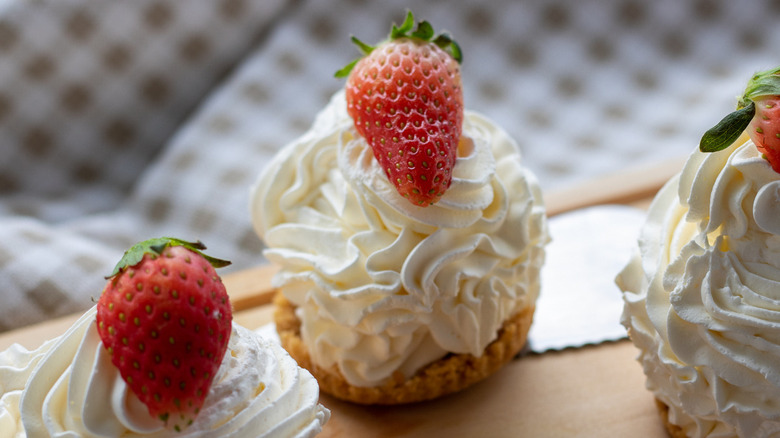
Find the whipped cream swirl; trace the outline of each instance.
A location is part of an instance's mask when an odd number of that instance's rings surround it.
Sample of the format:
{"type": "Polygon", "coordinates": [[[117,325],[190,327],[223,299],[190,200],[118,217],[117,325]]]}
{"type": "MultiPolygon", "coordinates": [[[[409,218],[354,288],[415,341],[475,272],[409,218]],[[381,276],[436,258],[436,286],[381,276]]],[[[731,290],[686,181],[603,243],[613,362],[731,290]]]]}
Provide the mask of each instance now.
{"type": "Polygon", "coordinates": [[[277,344],[265,341],[247,329],[234,324],[228,349],[200,412],[191,426],[179,433],[166,429],[159,420],[150,416],[146,407],[129,389],[111,362],[95,328],[95,307],[87,312],[62,336],[46,342],[38,349],[29,351],[16,344],[0,354],[0,437],[175,437],[310,437],[317,434],[329,417],[329,411],[318,404],[319,391],[316,381],[308,372],[300,368],[277,344]]]}
{"type": "Polygon", "coordinates": [[[752,142],[744,140],[721,152],[708,154],[693,152],[680,175],[667,183],[651,205],[639,242],[640,252],[617,278],[625,300],[623,319],[633,342],[638,346],[649,389],[670,408],[670,421],[682,427],[689,437],[780,437],[780,214],[780,177],[760,155],[752,142]]]}
{"type": "Polygon", "coordinates": [[[486,118],[467,111],[451,186],[435,205],[417,207],[399,195],[382,170],[365,140],[357,134],[347,113],[343,92],[338,92],[320,114],[310,131],[282,149],[264,169],[253,192],[251,210],[256,230],[268,246],[265,257],[283,267],[274,282],[299,310],[303,340],[316,364],[326,368],[336,366],[351,385],[374,386],[399,373],[408,378],[423,366],[451,352],[480,356],[506,319],[535,302],[539,289],[539,273],[548,236],[540,189],[534,176],[522,166],[517,144],[486,118]]]}

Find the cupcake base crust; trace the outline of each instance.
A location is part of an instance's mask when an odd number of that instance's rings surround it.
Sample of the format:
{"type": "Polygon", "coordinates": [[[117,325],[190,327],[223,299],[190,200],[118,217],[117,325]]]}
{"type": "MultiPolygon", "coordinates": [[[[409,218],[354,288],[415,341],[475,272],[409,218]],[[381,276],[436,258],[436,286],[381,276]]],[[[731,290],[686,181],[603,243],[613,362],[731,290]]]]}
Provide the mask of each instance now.
{"type": "Polygon", "coordinates": [[[300,336],[301,323],[295,314],[295,306],[286,299],[281,292],[277,292],[274,299],[275,304],[274,319],[282,345],[297,362],[300,366],[309,370],[317,380],[322,391],[337,398],[359,404],[374,405],[391,405],[418,402],[436,398],[459,391],[489,376],[515,357],[525,344],[535,308],[533,304],[506,321],[498,333],[498,338],[488,345],[480,358],[469,354],[450,354],[424,367],[406,381],[400,373],[382,386],[370,387],[357,387],[348,383],[335,366],[327,369],[313,364],[300,336]]]}
{"type": "Polygon", "coordinates": [[[682,428],[670,422],[668,417],[669,407],[665,403],[661,401],[656,398],[655,401],[660,415],[666,429],[670,437],[675,438],[688,438],[682,428]]]}

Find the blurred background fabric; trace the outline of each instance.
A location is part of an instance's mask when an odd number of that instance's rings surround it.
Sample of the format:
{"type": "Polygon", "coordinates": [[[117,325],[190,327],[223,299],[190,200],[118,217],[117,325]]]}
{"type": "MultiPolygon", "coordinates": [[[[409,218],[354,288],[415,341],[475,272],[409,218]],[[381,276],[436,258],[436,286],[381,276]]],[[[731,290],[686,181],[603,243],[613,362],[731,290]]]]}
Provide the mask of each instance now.
{"type": "Polygon", "coordinates": [[[275,151],[308,129],[317,113],[344,83],[332,74],[359,54],[348,39],[352,34],[369,43],[385,38],[392,22],[400,23],[410,6],[417,17],[453,34],[464,50],[463,75],[466,106],[496,120],[518,141],[526,165],[535,172],[546,192],[599,176],[686,155],[698,145],[699,136],[733,108],[751,73],[780,64],[775,42],[780,41],[780,0],[675,0],[583,0],[471,1],[289,0],[6,0],[0,4],[0,309],[0,332],[88,308],[100,293],[107,275],[128,245],[146,238],[167,235],[204,242],[212,255],[234,261],[223,273],[264,263],[261,242],[250,226],[248,190],[275,151]]]}

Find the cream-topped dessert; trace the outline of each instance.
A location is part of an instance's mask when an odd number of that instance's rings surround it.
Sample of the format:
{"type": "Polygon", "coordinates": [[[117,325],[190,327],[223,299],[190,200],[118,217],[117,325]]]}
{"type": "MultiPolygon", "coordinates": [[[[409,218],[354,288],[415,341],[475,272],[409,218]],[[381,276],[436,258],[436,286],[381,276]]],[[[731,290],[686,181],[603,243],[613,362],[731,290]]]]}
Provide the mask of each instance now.
{"type": "Polygon", "coordinates": [[[60,337],[48,341],[30,352],[17,344],[0,353],[0,437],[76,436],[85,437],[185,437],[208,436],[263,437],[269,436],[308,437],[316,435],[329,416],[329,411],[318,404],[319,391],[315,380],[308,372],[300,368],[277,343],[264,340],[250,330],[234,324],[226,354],[198,416],[189,427],[180,432],[171,430],[149,415],[146,408],[130,390],[111,362],[95,327],[94,306],[60,337]]]}
{"type": "Polygon", "coordinates": [[[215,269],[231,263],[202,253],[203,244],[163,236],[139,242],[126,251],[110,275],[96,305],[86,312],[63,334],[30,352],[17,344],[0,353],[0,438],[49,437],[313,437],[329,418],[329,411],[318,404],[319,390],[316,380],[277,345],[234,323],[230,299],[225,286],[215,269]]]}
{"type": "Polygon", "coordinates": [[[311,130],[285,148],[268,164],[252,194],[252,213],[256,229],[268,246],[266,257],[283,268],[273,281],[296,308],[302,324],[300,333],[313,362],[324,369],[337,369],[350,385],[365,387],[382,385],[389,379],[408,379],[425,366],[453,352],[480,357],[507,320],[534,306],[539,290],[539,274],[548,237],[540,190],[534,177],[522,164],[517,145],[497,126],[481,115],[467,111],[451,186],[437,204],[422,208],[406,201],[387,180],[363,138],[358,136],[346,111],[344,95],[338,92],[318,117],[311,130]]]}
{"type": "MultiPolygon", "coordinates": [[[[639,359],[647,376],[647,386],[658,400],[670,432],[676,437],[780,437],[780,308],[780,174],[773,169],[774,161],[758,149],[772,146],[754,138],[755,128],[750,128],[747,135],[729,139],[709,153],[693,151],[680,174],[668,182],[653,201],[639,239],[639,251],[617,278],[625,300],[623,322],[640,352],[639,359]]],[[[740,129],[712,130],[740,134],[753,116],[752,104],[745,104],[740,129]]],[[[707,150],[711,142],[706,134],[700,148],[707,150]]],[[[752,96],[756,102],[771,110],[766,101],[752,96]]],[[[735,121],[732,116],[721,122],[720,127],[735,121]]]]}
{"type": "Polygon", "coordinates": [[[348,78],[344,90],[337,92],[306,134],[285,146],[265,168],[251,194],[251,212],[255,229],[268,246],[265,257],[282,268],[274,280],[279,289],[275,322],[283,345],[297,361],[315,375],[322,390],[343,399],[364,404],[396,404],[430,399],[467,387],[497,370],[514,357],[526,341],[539,291],[539,274],[548,237],[541,191],[534,176],[522,164],[518,146],[507,134],[484,116],[464,110],[459,64],[462,57],[459,46],[446,34],[435,34],[427,22],[416,23],[410,11],[401,26],[393,26],[388,39],[373,47],[352,38],[365,55],[336,74],[348,78]]]}
{"type": "Polygon", "coordinates": [[[514,357],[526,341],[539,291],[539,274],[548,237],[541,191],[534,176],[522,164],[518,146],[507,134],[484,116],[464,110],[459,66],[461,50],[447,34],[435,34],[427,22],[416,23],[410,11],[401,26],[393,26],[388,39],[373,47],[352,38],[365,55],[336,74],[348,78],[344,90],[336,93],[308,132],[281,149],[265,167],[252,191],[250,208],[255,228],[268,247],[264,256],[281,267],[273,282],[279,289],[275,322],[283,345],[297,361],[315,375],[323,391],[350,401],[368,404],[396,404],[430,399],[465,388],[492,373],[514,357]]]}

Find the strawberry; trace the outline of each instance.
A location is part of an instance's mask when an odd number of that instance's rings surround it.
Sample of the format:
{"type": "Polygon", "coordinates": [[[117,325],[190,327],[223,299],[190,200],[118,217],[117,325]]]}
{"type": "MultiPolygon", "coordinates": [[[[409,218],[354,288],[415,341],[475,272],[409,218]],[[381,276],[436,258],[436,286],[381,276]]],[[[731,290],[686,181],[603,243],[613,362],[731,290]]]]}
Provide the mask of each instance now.
{"type": "Polygon", "coordinates": [[[167,426],[179,431],[189,425],[198,413],[226,351],[232,328],[232,313],[226,289],[214,269],[231,263],[207,256],[199,251],[206,248],[199,242],[192,243],[170,238],[157,238],[136,244],[127,251],[116,266],[97,304],[97,328],[103,344],[122,377],[133,392],[147,407],[150,415],[161,419],[167,426]]]}
{"type": "Polygon", "coordinates": [[[774,170],[780,173],[780,96],[763,96],[754,100],[756,112],[748,127],[748,134],[758,149],[766,158],[771,164],[774,170]]]}
{"type": "Polygon", "coordinates": [[[389,38],[376,46],[369,46],[353,37],[352,39],[365,55],[336,73],[337,77],[347,77],[346,89],[347,111],[354,121],[357,132],[366,139],[379,163],[400,194],[416,205],[427,206],[437,202],[451,183],[463,118],[463,97],[460,73],[461,52],[459,46],[446,34],[435,35],[432,26],[426,21],[419,22],[414,32],[414,15],[410,11],[401,27],[393,25],[389,38]]]}
{"type": "Polygon", "coordinates": [[[755,145],[776,172],[780,173],[780,67],[756,73],[749,81],[746,89],[737,106],[736,110],[725,117],[716,125],[705,133],[700,143],[700,151],[705,152],[714,152],[727,148],[747,129],[747,133],[755,145]]]}

